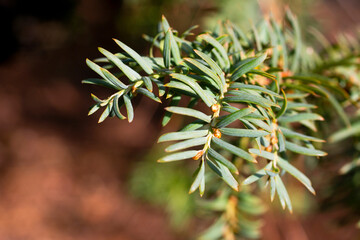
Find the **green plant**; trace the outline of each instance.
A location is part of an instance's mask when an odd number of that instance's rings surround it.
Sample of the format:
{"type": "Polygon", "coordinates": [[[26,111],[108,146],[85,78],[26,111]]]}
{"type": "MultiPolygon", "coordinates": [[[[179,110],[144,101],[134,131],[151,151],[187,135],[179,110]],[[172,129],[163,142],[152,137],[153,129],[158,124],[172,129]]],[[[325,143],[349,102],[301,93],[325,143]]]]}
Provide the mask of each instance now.
{"type": "Polygon", "coordinates": [[[84,80],[83,83],[100,85],[112,89],[114,93],[106,99],[100,99],[92,94],[95,105],[89,110],[89,115],[104,107],[99,122],[114,116],[131,122],[135,116],[131,100],[139,94],[143,95],[157,102],[168,101],[168,106],[162,122],[163,126],[167,125],[173,114],[185,116],[196,120],[184,125],[179,131],[167,133],[161,136],[157,142],[174,142],[165,149],[168,154],[157,161],[168,162],[192,159],[198,164],[189,193],[199,190],[200,196],[206,196],[201,205],[204,210],[209,210],[218,216],[218,219],[199,239],[233,239],[237,237],[258,238],[261,223],[253,218],[265,211],[259,199],[252,194],[257,192],[251,184],[261,179],[259,185],[268,184],[272,201],[277,195],[283,208],[287,207],[292,212],[292,204],[283,179],[283,174],[290,174],[302,183],[311,193],[316,194],[311,181],[291,163],[296,155],[319,157],[327,155],[324,151],[318,150],[324,142],[321,138],[327,136],[327,130],[317,131],[317,121],[325,120],[319,113],[329,115],[325,110],[326,104],[330,103],[337,114],[335,118],[328,117],[331,122],[340,117],[345,128],[351,125],[344,108],[351,99],[349,93],[350,89],[343,87],[348,82],[332,71],[334,66],[357,67],[357,63],[351,62],[359,57],[349,50],[349,57],[342,54],[335,61],[330,53],[333,45],[326,46],[328,60],[320,55],[324,52],[310,47],[303,40],[298,22],[291,12],[287,11],[285,24],[281,25],[272,18],[264,21],[246,33],[228,21],[219,24],[215,30],[190,37],[193,27],[181,34],[170,27],[164,16],[161,21],[158,34],[154,37],[144,36],[151,44],[149,56],[141,56],[119,40],[114,40],[123,52],[114,54],[102,48],[98,50],[105,56],[94,61],[87,60],[87,65],[101,77],[84,80]],[[231,189],[218,180],[219,176],[231,189]],[[157,57],[155,48],[159,49],[161,54],[157,57]]]}

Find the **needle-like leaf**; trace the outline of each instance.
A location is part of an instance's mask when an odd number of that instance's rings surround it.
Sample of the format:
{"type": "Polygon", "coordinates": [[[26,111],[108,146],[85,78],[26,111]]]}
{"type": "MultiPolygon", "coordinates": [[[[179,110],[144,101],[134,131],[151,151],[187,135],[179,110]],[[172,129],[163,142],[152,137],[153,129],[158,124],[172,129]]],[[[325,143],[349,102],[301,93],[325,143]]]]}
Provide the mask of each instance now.
{"type": "Polygon", "coordinates": [[[178,107],[172,106],[173,107],[169,107],[165,108],[167,111],[178,114],[183,115],[190,116],[204,121],[208,123],[210,123],[211,119],[211,116],[205,114],[197,110],[189,108],[182,107],[178,107]]]}
{"type": "Polygon", "coordinates": [[[251,162],[256,162],[256,160],[248,153],[242,149],[226,142],[218,138],[214,137],[212,139],[213,144],[214,143],[218,146],[234,154],[239,157],[251,162]]]}
{"type": "Polygon", "coordinates": [[[127,45],[116,39],[113,39],[116,43],[118,45],[127,53],[135,60],[144,71],[148,74],[152,74],[153,72],[153,71],[150,64],[145,60],[135,51],[129,47],[127,45]]]}
{"type": "Polygon", "coordinates": [[[197,138],[202,137],[208,134],[208,130],[194,130],[196,131],[191,131],[175,132],[167,133],[163,135],[158,139],[158,143],[167,141],[182,140],[186,139],[197,138]]]}
{"type": "Polygon", "coordinates": [[[168,162],[182,160],[192,158],[199,152],[194,150],[190,150],[188,151],[187,151],[171,154],[159,159],[158,162],[168,162]]]}

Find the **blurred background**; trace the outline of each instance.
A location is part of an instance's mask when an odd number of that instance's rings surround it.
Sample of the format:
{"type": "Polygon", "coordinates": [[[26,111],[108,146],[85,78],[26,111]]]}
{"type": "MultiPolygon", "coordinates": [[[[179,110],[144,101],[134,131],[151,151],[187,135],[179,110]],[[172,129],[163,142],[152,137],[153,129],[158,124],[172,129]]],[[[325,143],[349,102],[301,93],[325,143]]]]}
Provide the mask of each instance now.
{"type": "MultiPolygon", "coordinates": [[[[194,0],[66,0],[56,1],[34,0],[0,0],[0,27],[1,31],[0,78],[0,240],[22,239],[81,240],[113,239],[122,240],[166,240],[189,239],[204,228],[209,221],[202,221],[196,210],[196,197],[187,194],[194,168],[188,169],[176,164],[158,164],[154,162],[163,150],[153,145],[162,131],[160,122],[164,107],[145,99],[138,99],[135,106],[135,119],[133,123],[111,119],[99,125],[97,121],[98,115],[87,117],[87,112],[92,103],[90,92],[102,93],[102,89],[81,85],[81,80],[95,75],[85,64],[85,58],[93,59],[100,56],[97,50],[98,45],[114,52],[119,50],[111,39],[116,37],[144,55],[150,46],[140,37],[144,33],[154,35],[162,13],[166,16],[172,26],[181,32],[192,25],[199,24],[202,30],[212,28],[218,19],[229,19],[246,29],[251,21],[255,23],[263,16],[272,12],[277,18],[281,18],[285,6],[289,6],[299,17],[305,31],[309,24],[318,27],[330,40],[339,32],[351,33],[360,24],[360,2],[356,0],[194,0]]],[[[319,165],[309,164],[304,171],[312,180],[318,195],[313,197],[301,186],[294,182],[289,182],[290,195],[294,199],[295,213],[291,215],[281,210],[277,203],[270,205],[264,218],[263,239],[360,239],[359,230],[356,225],[360,215],[360,175],[348,179],[338,175],[339,168],[346,159],[324,159],[319,161],[319,165]],[[357,178],[357,189],[347,187],[347,183],[357,178]]],[[[178,127],[176,121],[164,130],[178,127]]],[[[262,198],[268,202],[268,194],[262,198]]]]}

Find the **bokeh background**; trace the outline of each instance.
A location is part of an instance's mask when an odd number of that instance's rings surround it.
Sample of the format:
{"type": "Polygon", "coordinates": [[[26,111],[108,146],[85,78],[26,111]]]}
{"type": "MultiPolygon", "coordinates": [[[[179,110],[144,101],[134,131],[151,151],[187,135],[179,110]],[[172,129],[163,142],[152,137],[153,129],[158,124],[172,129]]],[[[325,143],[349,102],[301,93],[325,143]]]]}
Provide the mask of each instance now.
{"type": "MultiPolygon", "coordinates": [[[[118,49],[111,39],[116,37],[144,55],[150,46],[141,37],[141,33],[154,34],[162,13],[166,16],[172,26],[180,32],[195,24],[202,25],[199,31],[210,28],[220,19],[228,18],[244,28],[271,12],[280,19],[285,6],[289,6],[299,17],[304,30],[310,25],[319,28],[331,41],[338,32],[352,33],[360,23],[360,2],[356,0],[201,0],[66,0],[57,1],[33,0],[0,0],[0,221],[0,240],[73,240],[96,240],[100,239],[133,240],[166,240],[189,239],[211,222],[196,214],[196,198],[187,195],[192,169],[180,168],[175,164],[156,165],[155,161],[162,149],[153,145],[161,132],[160,119],[163,113],[163,106],[140,98],[135,105],[135,119],[132,124],[114,119],[107,120],[99,125],[96,116],[87,117],[87,111],[92,102],[89,94],[92,90],[100,95],[102,90],[94,87],[81,85],[81,80],[95,75],[85,66],[85,58],[95,58],[100,56],[96,47],[101,46],[115,53],[118,49]]],[[[303,188],[295,183],[289,182],[291,195],[295,206],[295,213],[291,215],[281,210],[277,203],[270,205],[264,217],[263,239],[289,239],[293,240],[314,239],[360,239],[360,234],[355,222],[359,220],[360,185],[352,184],[347,189],[347,183],[354,180],[339,176],[338,171],[346,159],[337,158],[320,160],[317,164],[308,164],[305,171],[313,181],[319,196],[312,196],[303,188]]],[[[175,122],[165,130],[177,127],[175,122]]],[[[264,201],[269,201],[266,194],[264,201]]]]}

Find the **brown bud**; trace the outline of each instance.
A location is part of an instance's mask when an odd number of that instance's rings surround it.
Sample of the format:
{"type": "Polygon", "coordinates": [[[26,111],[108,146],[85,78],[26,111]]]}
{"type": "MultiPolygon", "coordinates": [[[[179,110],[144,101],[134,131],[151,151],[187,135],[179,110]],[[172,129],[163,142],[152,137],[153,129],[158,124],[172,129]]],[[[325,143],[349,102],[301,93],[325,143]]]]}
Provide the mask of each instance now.
{"type": "Polygon", "coordinates": [[[269,56],[272,56],[273,52],[273,49],[271,48],[269,48],[266,50],[267,56],[271,57],[269,56]]]}
{"type": "Polygon", "coordinates": [[[271,138],[271,143],[272,145],[276,145],[278,142],[278,138],[275,136],[271,138]]]}
{"type": "Polygon", "coordinates": [[[191,159],[195,160],[197,160],[205,153],[203,152],[205,151],[202,150],[198,151],[198,153],[191,159]]]}
{"type": "Polygon", "coordinates": [[[220,105],[218,104],[213,104],[211,107],[212,112],[214,112],[214,113],[218,111],[220,107],[220,105]]]}
{"type": "Polygon", "coordinates": [[[283,71],[285,72],[281,72],[281,76],[282,78],[291,76],[292,75],[291,71],[283,71]]]}
{"type": "Polygon", "coordinates": [[[272,146],[270,145],[264,149],[266,150],[264,151],[271,152],[272,150],[272,146]]]}
{"type": "Polygon", "coordinates": [[[261,85],[269,85],[272,81],[269,79],[265,77],[259,76],[257,76],[253,79],[255,80],[254,84],[257,83],[259,83],[261,85]]]}
{"type": "Polygon", "coordinates": [[[278,129],[278,125],[276,121],[277,120],[273,120],[272,125],[273,123],[273,129],[276,130],[278,129]]]}
{"type": "Polygon", "coordinates": [[[136,87],[134,86],[132,86],[132,90],[131,90],[133,94],[136,92],[136,87]]]}
{"type": "Polygon", "coordinates": [[[221,138],[221,133],[219,129],[215,128],[212,129],[214,137],[219,138],[221,138]]]}

